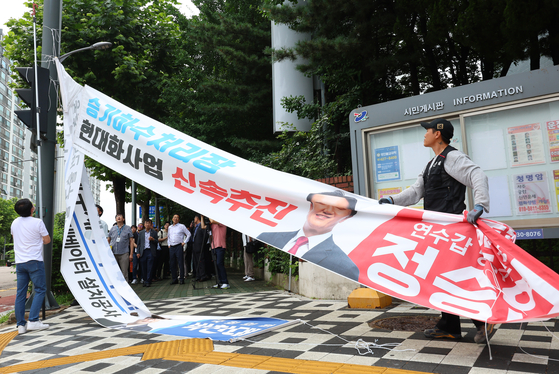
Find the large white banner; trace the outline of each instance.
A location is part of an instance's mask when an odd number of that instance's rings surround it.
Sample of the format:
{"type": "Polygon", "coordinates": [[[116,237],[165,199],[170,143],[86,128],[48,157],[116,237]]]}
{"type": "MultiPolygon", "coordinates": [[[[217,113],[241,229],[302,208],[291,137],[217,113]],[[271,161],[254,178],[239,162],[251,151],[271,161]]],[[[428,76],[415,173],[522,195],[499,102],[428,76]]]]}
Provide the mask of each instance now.
{"type": "MultiPolygon", "coordinates": [[[[65,137],[68,145],[66,173],[67,219],[74,214],[78,182],[83,174],[83,153],[121,174],[174,201],[239,231],[345,277],[393,296],[431,308],[493,323],[544,319],[559,315],[559,276],[514,244],[515,233],[509,226],[481,218],[476,226],[469,224],[463,216],[419,210],[389,205],[378,205],[377,201],[342,191],[318,182],[280,172],[249,162],[192,138],[129,108],[92,88],[77,86],[57,61],[65,114],[65,137]]],[[[142,312],[143,306],[127,294],[122,293],[128,303],[142,312]]],[[[115,276],[115,286],[122,282],[115,276]]],[[[94,228],[93,237],[100,241],[94,228]]]]}

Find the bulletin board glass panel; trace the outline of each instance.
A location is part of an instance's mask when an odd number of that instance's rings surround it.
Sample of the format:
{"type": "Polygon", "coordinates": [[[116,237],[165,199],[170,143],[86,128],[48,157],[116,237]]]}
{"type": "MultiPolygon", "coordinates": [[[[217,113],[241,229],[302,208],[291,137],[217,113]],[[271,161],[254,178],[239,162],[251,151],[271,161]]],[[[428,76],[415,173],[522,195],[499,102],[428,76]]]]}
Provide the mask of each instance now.
{"type": "MultiPolygon", "coordinates": [[[[422,144],[426,130],[419,125],[411,127],[373,132],[368,134],[369,160],[369,196],[376,199],[391,195],[395,195],[416,182],[419,174],[423,171],[427,164],[434,156],[433,151],[422,144]]],[[[462,151],[461,127],[458,119],[451,120],[455,130],[451,145],[462,151]]],[[[420,201],[414,208],[423,208],[423,201],[420,201]]]]}
{"type": "Polygon", "coordinates": [[[469,154],[473,161],[482,167],[489,179],[490,199],[490,213],[483,216],[512,224],[518,223],[517,227],[524,227],[529,220],[538,221],[538,226],[556,226],[559,211],[559,100],[545,103],[539,103],[508,109],[501,109],[488,113],[464,115],[464,124],[466,132],[469,154]]]}

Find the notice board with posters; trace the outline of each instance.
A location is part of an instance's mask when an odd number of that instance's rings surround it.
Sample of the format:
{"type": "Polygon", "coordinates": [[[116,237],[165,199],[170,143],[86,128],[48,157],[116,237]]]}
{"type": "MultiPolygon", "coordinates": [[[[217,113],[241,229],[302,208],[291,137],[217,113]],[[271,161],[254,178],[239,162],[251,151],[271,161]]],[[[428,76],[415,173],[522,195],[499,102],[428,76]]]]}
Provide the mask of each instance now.
{"type": "MultiPolygon", "coordinates": [[[[455,131],[450,145],[468,154],[484,171],[489,178],[490,213],[482,216],[507,223],[517,230],[520,239],[524,230],[532,230],[535,237],[559,237],[559,84],[559,66],[495,79],[356,109],[366,113],[366,121],[355,122],[353,112],[349,114],[355,192],[377,199],[399,193],[416,182],[418,177],[434,154],[430,149],[423,146],[424,129],[419,122],[429,122],[437,118],[445,118],[453,124],[455,131]]],[[[467,209],[471,209],[474,205],[472,192],[468,191],[466,199],[467,209]]],[[[414,207],[423,209],[423,202],[419,201],[414,207]]]]}
{"type": "Polygon", "coordinates": [[[469,154],[473,161],[483,168],[489,179],[491,192],[491,211],[486,216],[502,221],[515,221],[522,226],[544,225],[550,220],[559,219],[559,100],[544,102],[536,102],[488,112],[472,113],[464,116],[469,154]]]}

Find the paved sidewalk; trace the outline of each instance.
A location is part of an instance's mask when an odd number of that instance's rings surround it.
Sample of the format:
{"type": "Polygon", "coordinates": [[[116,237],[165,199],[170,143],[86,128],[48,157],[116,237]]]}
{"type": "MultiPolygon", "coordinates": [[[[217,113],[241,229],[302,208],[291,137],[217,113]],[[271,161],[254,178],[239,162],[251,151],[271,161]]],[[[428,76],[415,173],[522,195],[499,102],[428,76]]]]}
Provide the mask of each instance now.
{"type": "MultiPolygon", "coordinates": [[[[241,274],[231,274],[232,289],[226,290],[201,289],[202,295],[167,299],[154,295],[192,293],[192,285],[169,285],[160,281],[150,288],[134,286],[153,313],[223,316],[257,316],[283,318],[289,320],[300,319],[309,323],[290,326],[243,341],[234,343],[214,342],[212,354],[146,359],[142,346],[183,340],[179,337],[106,329],[93,322],[80,307],[71,307],[45,321],[51,325],[50,329],[17,336],[10,341],[0,356],[0,373],[10,371],[9,366],[58,358],[61,365],[39,369],[30,365],[25,373],[72,373],[85,372],[120,373],[239,373],[310,372],[302,368],[312,367],[316,373],[343,372],[402,373],[406,370],[432,373],[475,374],[559,373],[559,366],[555,360],[559,359],[559,341],[544,326],[553,332],[557,327],[556,320],[525,325],[511,324],[500,327],[490,341],[493,360],[489,359],[488,346],[473,343],[475,327],[469,320],[462,319],[463,339],[459,342],[426,339],[419,333],[371,329],[366,322],[377,319],[410,314],[438,314],[438,312],[407,303],[395,304],[383,310],[348,310],[346,301],[313,300],[273,289],[260,281],[242,283],[241,274]],[[393,349],[373,348],[371,353],[360,355],[354,345],[358,339],[379,345],[395,343],[400,345],[393,349]],[[66,359],[92,353],[106,354],[94,360],[70,362],[66,359]],[[110,357],[114,349],[123,349],[118,357],[110,357]],[[240,293],[241,288],[251,292],[240,293]],[[269,366],[258,363],[264,360],[269,366]]],[[[16,330],[14,325],[0,330],[0,334],[16,330]]]]}

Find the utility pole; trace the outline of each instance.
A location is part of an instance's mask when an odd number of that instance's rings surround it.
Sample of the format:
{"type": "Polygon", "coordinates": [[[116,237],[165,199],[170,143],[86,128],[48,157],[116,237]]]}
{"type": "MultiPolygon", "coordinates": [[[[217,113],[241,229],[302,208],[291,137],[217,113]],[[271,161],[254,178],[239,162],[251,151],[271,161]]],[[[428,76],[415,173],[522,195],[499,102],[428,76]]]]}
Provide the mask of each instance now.
{"type": "MultiPolygon", "coordinates": [[[[46,134],[46,140],[44,140],[41,149],[41,167],[43,175],[41,184],[43,200],[44,223],[52,238],[54,227],[54,187],[56,136],[56,106],[58,102],[58,93],[56,84],[50,84],[49,95],[50,101],[50,106],[48,116],[48,126],[46,134]]],[[[41,66],[49,69],[51,82],[56,82],[58,79],[56,68],[53,58],[60,55],[60,36],[62,13],[62,0],[44,0],[43,19],[43,30],[41,66]]],[[[59,306],[54,298],[51,290],[52,276],[52,240],[51,243],[44,246],[44,257],[46,277],[46,286],[47,290],[45,298],[46,309],[57,309],[59,306]]]]}

